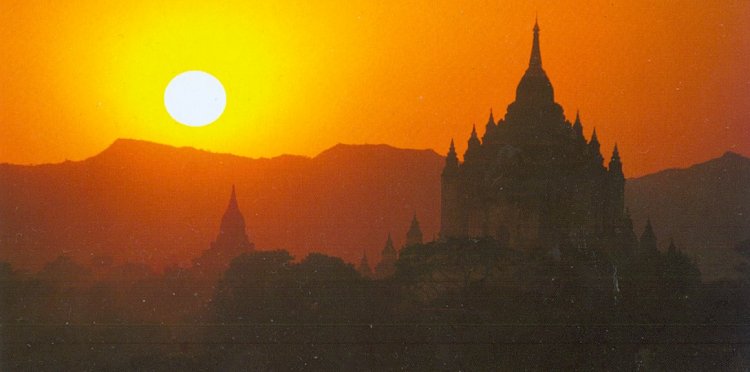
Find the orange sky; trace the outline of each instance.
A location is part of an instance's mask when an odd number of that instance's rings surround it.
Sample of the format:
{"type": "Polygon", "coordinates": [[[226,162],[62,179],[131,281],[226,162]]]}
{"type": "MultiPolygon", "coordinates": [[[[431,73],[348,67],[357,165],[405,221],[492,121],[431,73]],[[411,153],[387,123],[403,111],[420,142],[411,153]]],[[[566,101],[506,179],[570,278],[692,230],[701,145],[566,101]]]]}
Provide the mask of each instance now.
{"type": "Polygon", "coordinates": [[[401,1],[224,2],[159,0],[116,2],[96,0],[67,1],[5,0],[0,3],[0,162],[36,163],[83,159],[98,153],[119,136],[256,157],[272,157],[283,153],[313,155],[337,143],[385,143],[406,148],[432,148],[443,155],[452,136],[462,154],[473,122],[482,129],[491,106],[502,116],[528,63],[534,15],[539,14],[543,65],[555,88],[556,98],[571,118],[579,108],[587,137],[595,125],[607,159],[615,140],[623,156],[626,175],[637,176],[667,167],[684,166],[718,156],[728,149],[750,156],[750,4],[746,1],[480,1],[401,1]],[[163,91],[171,78],[182,71],[198,69],[216,75],[227,89],[227,110],[218,121],[204,128],[187,128],[171,120],[163,106],[163,91]]]}

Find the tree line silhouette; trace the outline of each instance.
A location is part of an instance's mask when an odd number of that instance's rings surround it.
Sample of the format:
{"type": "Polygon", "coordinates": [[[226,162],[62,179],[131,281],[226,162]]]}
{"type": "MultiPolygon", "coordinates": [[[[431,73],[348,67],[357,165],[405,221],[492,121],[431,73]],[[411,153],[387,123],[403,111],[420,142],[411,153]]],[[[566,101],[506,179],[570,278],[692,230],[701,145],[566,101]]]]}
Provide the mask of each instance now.
{"type": "Polygon", "coordinates": [[[75,370],[104,369],[130,370],[217,369],[282,370],[379,369],[580,369],[593,370],[674,369],[695,370],[740,368],[749,356],[746,340],[750,303],[750,272],[736,282],[702,283],[694,263],[673,245],[665,252],[651,249],[647,255],[616,256],[595,245],[585,249],[564,247],[561,255],[530,255],[509,249],[494,239],[460,239],[411,245],[401,250],[393,277],[377,280],[361,276],[351,265],[335,257],[313,253],[298,262],[284,250],[247,252],[233,259],[218,281],[207,280],[196,269],[172,267],[159,274],[140,264],[82,265],[62,255],[35,274],[16,272],[8,263],[0,266],[3,369],[75,370]]]}

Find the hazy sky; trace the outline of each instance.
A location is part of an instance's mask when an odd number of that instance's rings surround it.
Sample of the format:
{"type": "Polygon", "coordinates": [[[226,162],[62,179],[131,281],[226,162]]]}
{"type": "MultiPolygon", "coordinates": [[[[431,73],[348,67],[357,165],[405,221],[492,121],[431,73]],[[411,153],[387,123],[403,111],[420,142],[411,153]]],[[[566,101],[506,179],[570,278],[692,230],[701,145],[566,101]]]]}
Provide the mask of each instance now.
{"type": "Polygon", "coordinates": [[[120,136],[255,157],[270,157],[286,153],[312,156],[337,143],[385,143],[406,148],[431,148],[444,155],[453,136],[462,154],[474,122],[482,133],[490,108],[502,117],[528,62],[534,18],[538,12],[543,64],[569,119],[580,109],[586,135],[596,126],[606,160],[617,141],[623,158],[626,175],[637,176],[667,167],[684,166],[718,156],[729,149],[750,156],[750,1],[500,1],[308,1],[250,2],[170,1],[160,0],[113,2],[97,0],[65,1],[3,0],[0,7],[0,162],[36,163],[83,159],[99,152],[120,136]],[[227,91],[227,109],[217,122],[202,128],[187,127],[174,122],[164,108],[163,93],[171,78],[186,70],[204,70],[222,81],[227,91]]]}

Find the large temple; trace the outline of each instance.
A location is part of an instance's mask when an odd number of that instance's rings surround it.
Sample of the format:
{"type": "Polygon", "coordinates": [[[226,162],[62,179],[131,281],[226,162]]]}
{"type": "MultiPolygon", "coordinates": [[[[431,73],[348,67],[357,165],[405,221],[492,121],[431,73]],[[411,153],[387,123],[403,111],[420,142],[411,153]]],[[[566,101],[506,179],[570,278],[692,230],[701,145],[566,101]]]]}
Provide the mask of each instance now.
{"type": "Polygon", "coordinates": [[[460,163],[452,140],[442,175],[441,239],[468,237],[492,237],[512,248],[522,250],[553,249],[565,244],[580,245],[589,240],[614,234],[627,224],[624,208],[624,177],[616,144],[607,168],[604,166],[596,131],[586,141],[578,112],[572,124],[564,115],[563,109],[554,99],[554,90],[546,73],[542,67],[538,24],[534,24],[530,62],[517,87],[515,101],[510,104],[504,117],[496,121],[491,111],[481,141],[474,127],[468,142],[468,147],[460,163]]]}

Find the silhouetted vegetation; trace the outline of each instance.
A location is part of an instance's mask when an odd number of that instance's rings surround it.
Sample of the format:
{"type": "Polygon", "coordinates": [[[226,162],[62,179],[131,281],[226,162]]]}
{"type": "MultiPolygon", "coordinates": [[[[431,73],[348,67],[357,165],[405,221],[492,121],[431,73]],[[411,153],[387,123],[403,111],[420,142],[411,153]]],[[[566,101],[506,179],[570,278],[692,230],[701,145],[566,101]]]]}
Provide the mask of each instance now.
{"type": "Polygon", "coordinates": [[[746,364],[749,350],[746,346],[750,313],[750,275],[735,282],[702,284],[695,264],[672,245],[668,251],[624,257],[595,253],[608,251],[601,246],[562,255],[527,255],[509,249],[490,238],[414,244],[401,251],[394,276],[381,280],[363,279],[351,265],[327,255],[312,254],[297,263],[286,251],[258,251],[237,256],[218,282],[205,281],[194,269],[169,268],[159,275],[140,265],[124,264],[97,272],[61,256],[36,274],[14,272],[8,263],[0,265],[2,291],[3,369],[134,369],[157,370],[191,368],[200,370],[391,369],[539,369],[632,370],[637,368],[671,370],[733,369],[746,364]]]}

